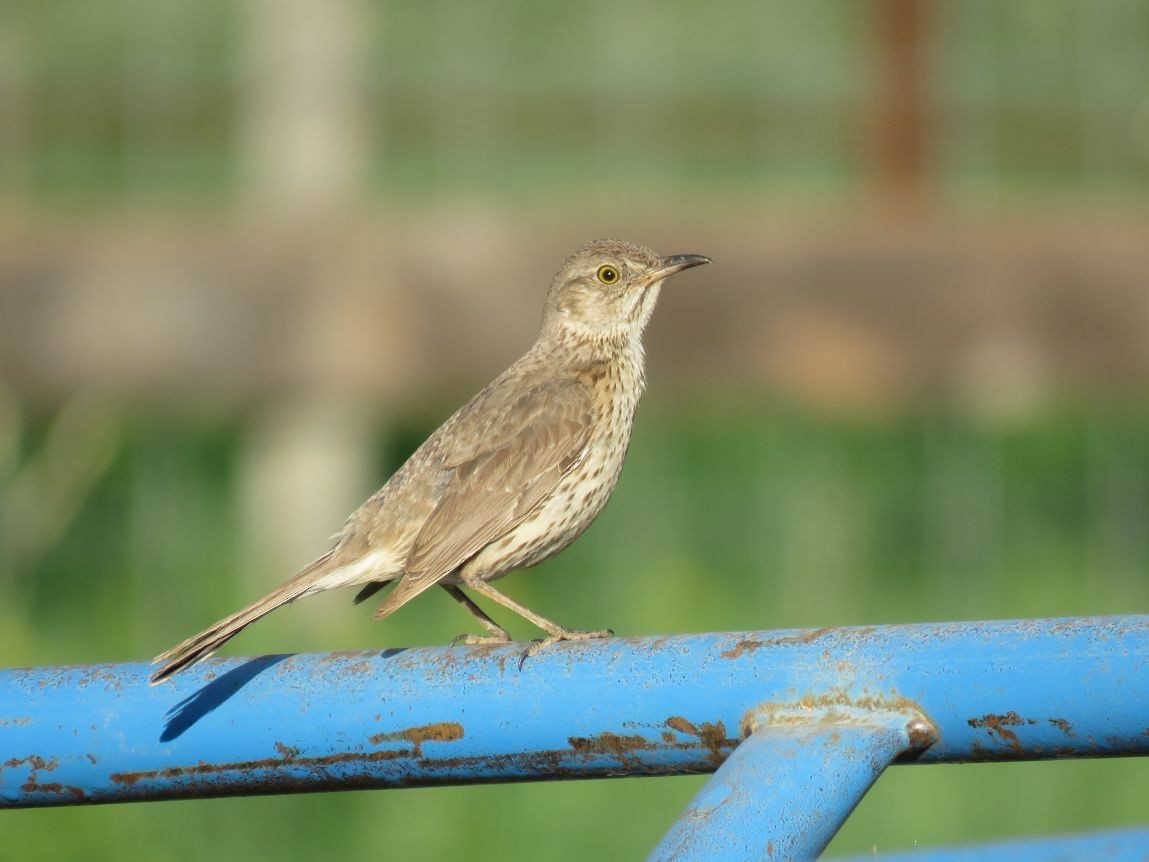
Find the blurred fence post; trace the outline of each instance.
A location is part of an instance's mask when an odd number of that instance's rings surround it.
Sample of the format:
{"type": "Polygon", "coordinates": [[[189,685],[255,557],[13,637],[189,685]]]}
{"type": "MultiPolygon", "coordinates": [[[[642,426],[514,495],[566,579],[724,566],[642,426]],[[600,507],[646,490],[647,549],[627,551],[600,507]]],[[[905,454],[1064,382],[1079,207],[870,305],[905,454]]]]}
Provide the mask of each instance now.
{"type": "Polygon", "coordinates": [[[876,167],[882,195],[890,203],[911,207],[919,205],[922,193],[927,152],[926,122],[931,112],[925,103],[930,94],[926,79],[926,69],[923,56],[929,48],[926,0],[881,0],[878,27],[879,78],[875,125],[876,145],[876,167]]]}
{"type": "Polygon", "coordinates": [[[360,0],[246,0],[245,40],[247,44],[241,115],[247,202],[275,215],[322,215],[340,211],[353,201],[364,180],[366,147],[363,138],[361,62],[365,37],[364,7],[360,0]]]}
{"type": "MultiPolygon", "coordinates": [[[[298,254],[298,230],[340,232],[341,218],[354,208],[365,184],[366,160],[363,60],[367,45],[367,9],[363,0],[244,0],[245,73],[241,78],[243,105],[241,120],[244,178],[241,202],[274,227],[287,228],[279,238],[285,254],[298,254]]],[[[369,413],[356,393],[340,383],[354,376],[355,356],[349,356],[347,316],[356,313],[345,300],[361,273],[349,271],[346,255],[307,255],[292,268],[312,302],[296,320],[288,355],[314,371],[291,387],[287,402],[280,396],[263,406],[244,453],[241,475],[248,545],[253,555],[246,569],[279,580],[284,570],[300,565],[321,550],[326,538],[299,527],[304,524],[338,525],[349,510],[375,487],[369,413]]],[[[268,586],[261,581],[250,588],[260,592],[268,586]]]]}

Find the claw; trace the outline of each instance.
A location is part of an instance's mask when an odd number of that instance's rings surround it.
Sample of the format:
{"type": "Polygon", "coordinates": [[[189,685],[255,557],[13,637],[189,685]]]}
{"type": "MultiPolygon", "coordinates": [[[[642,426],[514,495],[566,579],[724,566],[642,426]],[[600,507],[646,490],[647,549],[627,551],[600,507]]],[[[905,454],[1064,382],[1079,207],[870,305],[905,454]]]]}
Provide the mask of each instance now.
{"type": "Polygon", "coordinates": [[[520,670],[527,659],[534,656],[546,648],[562,641],[590,640],[614,636],[613,630],[608,629],[591,631],[560,629],[551,633],[545,638],[532,641],[520,658],[519,666],[520,670]]]}

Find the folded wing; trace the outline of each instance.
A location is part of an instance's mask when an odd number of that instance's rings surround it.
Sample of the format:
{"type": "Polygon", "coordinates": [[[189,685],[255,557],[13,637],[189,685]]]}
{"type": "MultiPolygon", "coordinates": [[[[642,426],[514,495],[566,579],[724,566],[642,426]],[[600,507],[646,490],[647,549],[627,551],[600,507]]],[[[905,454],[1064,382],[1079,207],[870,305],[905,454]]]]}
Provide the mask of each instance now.
{"type": "Polygon", "coordinates": [[[419,531],[406,561],[406,573],[374,615],[383,618],[454,571],[486,546],[504,536],[521,523],[553,492],[561,480],[585,455],[593,423],[593,403],[584,386],[576,380],[549,381],[509,396],[500,386],[481,394],[452,430],[453,445],[444,454],[445,485],[438,503],[419,531]]]}

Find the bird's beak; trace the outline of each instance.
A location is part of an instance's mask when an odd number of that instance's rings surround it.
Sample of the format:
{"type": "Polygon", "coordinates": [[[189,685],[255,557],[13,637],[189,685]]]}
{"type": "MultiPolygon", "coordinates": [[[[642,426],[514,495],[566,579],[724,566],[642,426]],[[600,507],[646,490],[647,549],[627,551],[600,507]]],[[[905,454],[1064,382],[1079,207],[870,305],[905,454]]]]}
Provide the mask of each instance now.
{"type": "Polygon", "coordinates": [[[664,279],[680,271],[693,267],[711,263],[711,259],[707,256],[691,254],[667,256],[660,258],[658,266],[647,274],[643,280],[644,284],[650,284],[664,279]]]}

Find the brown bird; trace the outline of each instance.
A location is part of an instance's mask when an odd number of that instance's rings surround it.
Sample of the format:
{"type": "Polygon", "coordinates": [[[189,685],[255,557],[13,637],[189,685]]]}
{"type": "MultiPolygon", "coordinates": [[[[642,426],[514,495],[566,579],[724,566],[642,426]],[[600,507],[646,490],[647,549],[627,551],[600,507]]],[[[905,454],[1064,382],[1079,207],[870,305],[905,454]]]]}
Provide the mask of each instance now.
{"type": "Polygon", "coordinates": [[[351,515],[330,549],[270,594],[156,657],[153,685],[208,657],[247,626],[273,610],[300,597],[342,587],[364,585],[354,600],[359,603],[390,583],[396,584],[374,615],[379,620],[437,584],[476,617],[488,636],[459,636],[466,643],[510,642],[511,637],[464,593],[464,588],[499,603],[548,633],[527,654],[558,641],[609,636],[611,632],[569,630],[537,614],[495,589],[489,582],[517,569],[532,566],[561,551],[584,531],[604,507],[616,485],[629,444],[635,410],[645,388],[643,335],[665,279],[683,269],[711,262],[700,254],[660,257],[641,245],[607,239],[588,242],[565,261],[549,288],[539,337],[526,353],[435,431],[377,493],[351,515]]]}

